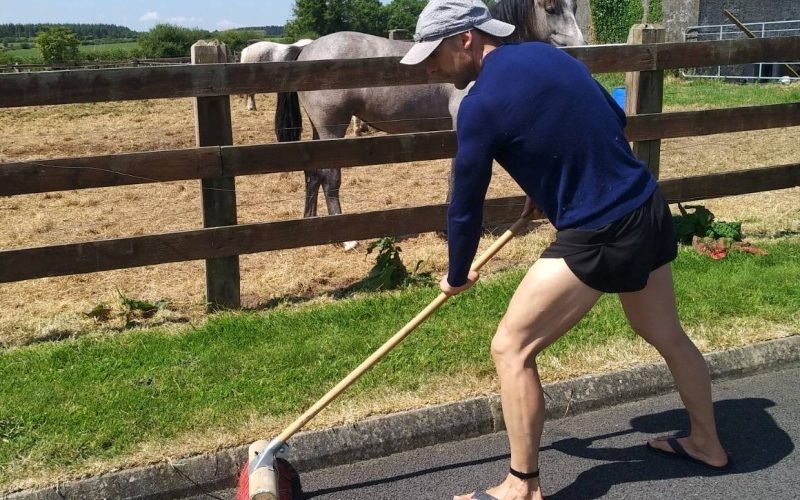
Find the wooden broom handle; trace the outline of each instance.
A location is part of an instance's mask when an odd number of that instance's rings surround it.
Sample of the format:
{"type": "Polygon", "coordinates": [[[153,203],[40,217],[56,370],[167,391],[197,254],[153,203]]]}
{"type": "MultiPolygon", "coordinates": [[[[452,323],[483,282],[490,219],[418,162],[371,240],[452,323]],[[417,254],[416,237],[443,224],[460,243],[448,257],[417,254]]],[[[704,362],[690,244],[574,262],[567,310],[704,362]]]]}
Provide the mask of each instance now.
{"type": "MultiPolygon", "coordinates": [[[[400,343],[412,332],[438,309],[450,297],[441,292],[436,298],[376,351],[283,431],[276,439],[284,443],[352,384],[400,343]]],[[[484,252],[472,263],[471,270],[478,271],[510,241],[514,235],[521,231],[530,221],[529,216],[518,220],[506,231],[484,252]]]]}

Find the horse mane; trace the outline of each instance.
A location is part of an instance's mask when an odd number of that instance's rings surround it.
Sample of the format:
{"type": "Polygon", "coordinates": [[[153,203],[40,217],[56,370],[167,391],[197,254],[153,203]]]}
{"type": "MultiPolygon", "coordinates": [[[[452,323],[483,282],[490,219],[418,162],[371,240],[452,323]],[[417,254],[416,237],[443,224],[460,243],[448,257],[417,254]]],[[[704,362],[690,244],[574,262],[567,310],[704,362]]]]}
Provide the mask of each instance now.
{"type": "Polygon", "coordinates": [[[535,17],[535,11],[532,0],[502,0],[490,7],[490,12],[493,18],[516,26],[516,30],[508,37],[501,39],[505,43],[513,43],[534,40],[535,36],[533,17],[535,17]]]}

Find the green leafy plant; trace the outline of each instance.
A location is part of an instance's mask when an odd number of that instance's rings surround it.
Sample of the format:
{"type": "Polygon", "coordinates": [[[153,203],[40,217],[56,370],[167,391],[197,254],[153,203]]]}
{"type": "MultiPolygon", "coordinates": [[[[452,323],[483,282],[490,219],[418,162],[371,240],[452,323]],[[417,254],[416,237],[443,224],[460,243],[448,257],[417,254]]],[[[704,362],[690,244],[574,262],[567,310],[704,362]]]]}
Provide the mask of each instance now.
{"type": "Polygon", "coordinates": [[[413,272],[408,271],[400,256],[402,250],[396,243],[394,239],[386,237],[374,241],[367,247],[367,256],[377,251],[375,264],[365,278],[346,289],[344,293],[351,293],[357,291],[376,291],[403,288],[414,285],[431,285],[434,281],[430,272],[420,272],[421,260],[417,262],[413,272]]]}
{"type": "MultiPolygon", "coordinates": [[[[591,0],[591,13],[596,41],[600,43],[626,43],[631,26],[642,22],[643,12],[643,5],[641,0],[591,0]]],[[[662,0],[650,0],[648,22],[661,22],[663,18],[662,0]]]]}
{"type": "Polygon", "coordinates": [[[680,204],[678,206],[681,214],[673,217],[673,221],[678,241],[684,244],[692,244],[694,237],[718,239],[719,238],[726,238],[736,241],[741,241],[742,237],[741,222],[735,221],[729,222],[715,221],[715,217],[713,213],[705,207],[701,205],[690,205],[684,206],[680,204]]]}
{"type": "Polygon", "coordinates": [[[80,59],[79,49],[78,49],[80,42],[76,34],[71,30],[64,27],[55,26],[39,33],[36,38],[36,42],[43,59],[48,63],[55,63],[74,62],[80,59]]]}
{"type": "Polygon", "coordinates": [[[162,300],[152,302],[133,299],[126,296],[119,290],[117,291],[123,310],[123,314],[127,326],[136,323],[136,320],[152,318],[157,312],[166,308],[169,302],[162,300]]]}
{"type": "Polygon", "coordinates": [[[108,321],[111,317],[113,311],[112,307],[111,307],[104,303],[101,303],[96,305],[89,310],[84,313],[87,317],[92,318],[100,322],[108,321]]]}

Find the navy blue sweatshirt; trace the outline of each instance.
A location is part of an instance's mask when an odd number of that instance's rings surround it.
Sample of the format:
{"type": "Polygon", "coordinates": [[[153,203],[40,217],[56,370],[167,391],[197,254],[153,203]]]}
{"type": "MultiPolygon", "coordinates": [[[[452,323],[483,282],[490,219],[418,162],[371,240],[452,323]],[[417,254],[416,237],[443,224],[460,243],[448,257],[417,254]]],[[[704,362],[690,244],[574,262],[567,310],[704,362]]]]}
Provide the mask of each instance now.
{"type": "Polygon", "coordinates": [[[448,213],[449,267],[448,282],[453,286],[464,285],[481,236],[483,203],[491,177],[493,160],[497,161],[535,202],[557,229],[597,229],[616,220],[640,207],[655,190],[657,183],[644,164],[635,158],[624,134],[626,118],[611,96],[592,77],[585,65],[564,52],[543,42],[502,45],[485,56],[477,81],[460,105],[457,123],[458,150],[456,155],[453,194],[448,213]]]}

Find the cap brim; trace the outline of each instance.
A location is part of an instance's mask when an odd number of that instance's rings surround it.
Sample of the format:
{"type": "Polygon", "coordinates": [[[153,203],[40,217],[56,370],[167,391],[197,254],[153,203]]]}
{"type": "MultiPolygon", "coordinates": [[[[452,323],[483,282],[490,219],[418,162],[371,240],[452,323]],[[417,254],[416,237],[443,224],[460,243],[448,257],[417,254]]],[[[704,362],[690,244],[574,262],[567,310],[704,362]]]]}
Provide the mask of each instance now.
{"type": "Polygon", "coordinates": [[[475,28],[496,37],[503,38],[510,36],[514,32],[516,28],[514,25],[503,22],[496,19],[491,19],[481,24],[475,26],[475,28]]]}
{"type": "Polygon", "coordinates": [[[415,43],[407,53],[400,61],[401,64],[410,65],[414,65],[419,64],[429,57],[442,42],[442,38],[438,40],[419,42],[415,43]]]}

